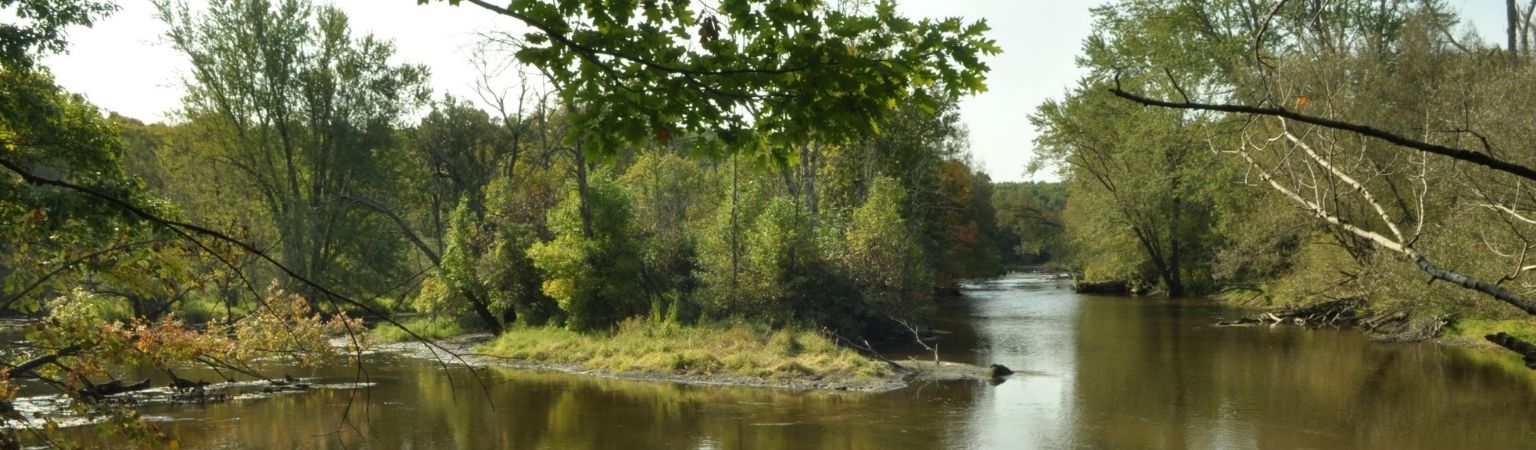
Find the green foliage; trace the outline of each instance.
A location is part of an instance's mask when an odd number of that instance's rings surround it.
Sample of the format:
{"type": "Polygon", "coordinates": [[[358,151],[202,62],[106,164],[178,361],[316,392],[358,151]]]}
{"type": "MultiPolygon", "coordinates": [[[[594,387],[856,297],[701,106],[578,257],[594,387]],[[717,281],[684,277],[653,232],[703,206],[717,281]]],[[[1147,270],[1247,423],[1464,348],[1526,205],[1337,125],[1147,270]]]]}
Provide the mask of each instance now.
{"type": "MultiPolygon", "coordinates": [[[[444,237],[445,249],[435,274],[424,280],[413,306],[418,312],[457,317],[473,313],[479,315],[485,326],[494,329],[517,320],[541,325],[555,314],[552,302],[539,289],[541,275],[526,254],[525,246],[534,241],[534,235],[527,225],[511,222],[494,214],[482,217],[475,213],[466,197],[450,214],[448,228],[444,237]]],[[[505,195],[494,191],[490,198],[501,201],[505,195]]],[[[502,184],[494,184],[493,190],[501,189],[502,184]]]]}
{"type": "Polygon", "coordinates": [[[1047,101],[1031,119],[1043,132],[1037,140],[1042,156],[1061,167],[1070,194],[1064,220],[1071,240],[1079,250],[1072,261],[1092,279],[1115,279],[1156,282],[1169,294],[1182,295],[1187,284],[1207,279],[1213,208],[1209,188],[1230,182],[1211,169],[1213,154],[1192,138],[1211,125],[1208,121],[1187,117],[1177,111],[1137,108],[1104,93],[1101,84],[1080,85],[1064,102],[1047,101]]]}
{"type": "Polygon", "coordinates": [[[797,293],[812,262],[818,258],[813,232],[807,218],[791,198],[766,193],[763,186],[753,183],[732,198],[728,197],[716,212],[706,234],[699,240],[699,271],[697,275],[701,283],[699,300],[708,312],[715,316],[740,316],[782,321],[792,317],[793,305],[789,302],[797,293]]]}
{"type": "Polygon", "coordinates": [[[629,168],[621,180],[634,195],[637,238],[642,242],[643,282],[652,300],[652,317],[677,319],[689,305],[685,297],[692,294],[696,284],[698,227],[704,226],[719,196],[711,190],[704,168],[675,154],[648,152],[641,155],[629,168]]]}
{"type": "Polygon", "coordinates": [[[119,9],[114,3],[85,0],[0,0],[0,12],[16,18],[0,25],[0,64],[9,69],[29,70],[41,54],[65,51],[67,42],[65,29],[70,26],[91,26],[94,21],[119,9]]]}
{"type": "Polygon", "coordinates": [[[488,301],[493,312],[500,312],[509,324],[516,321],[526,325],[541,325],[559,316],[559,308],[551,298],[542,291],[544,275],[529,256],[528,248],[540,238],[540,228],[536,221],[526,218],[535,213],[542,214],[545,207],[540,204],[528,205],[529,197],[537,198],[551,195],[558,185],[553,181],[539,177],[549,177],[549,172],[541,173],[529,170],[517,186],[511,176],[494,179],[486,189],[486,201],[490,206],[485,218],[491,234],[489,246],[479,260],[477,270],[488,291],[488,301]]]}
{"type": "Polygon", "coordinates": [[[531,27],[515,56],[522,62],[537,67],[559,81],[560,102],[577,107],[570,118],[589,147],[610,155],[626,148],[622,144],[671,141],[670,136],[717,135],[725,149],[785,161],[790,145],[816,140],[842,143],[879,130],[879,123],[904,101],[929,109],[937,108],[936,93],[952,95],[983,91],[987,67],[980,58],[1001,52],[984,34],[989,30],[984,21],[966,24],[957,18],[915,21],[896,15],[894,3],[882,0],[870,11],[833,8],[819,1],[797,0],[748,1],[730,0],[708,7],[687,2],[589,2],[577,0],[543,0],[477,5],[531,27]]]}
{"type": "Polygon", "coordinates": [[[1282,2],[1271,6],[1232,1],[1195,3],[1170,0],[1133,0],[1094,8],[1095,32],[1085,43],[1080,60],[1089,72],[1062,100],[1043,104],[1031,118],[1042,130],[1039,161],[1059,167],[1070,195],[1062,216],[1070,261],[1088,276],[1148,281],[1155,276],[1170,294],[1183,284],[1196,293],[1222,287],[1243,293],[1229,296],[1278,304],[1308,303],[1333,298],[1364,299],[1374,311],[1399,311],[1426,317],[1506,318],[1520,313],[1506,303],[1463,289],[1476,283],[1422,283],[1431,265],[1507,288],[1526,274],[1529,225],[1527,190],[1509,187],[1529,180],[1421,152],[1364,133],[1279,117],[1292,113],[1367,126],[1373,130],[1490,156],[1513,165],[1532,167],[1536,161],[1528,152],[1504,152],[1525,146],[1532,134],[1527,105],[1506,102],[1533,90],[1528,48],[1490,51],[1474,38],[1458,40],[1449,32],[1458,20],[1442,2],[1282,2]],[[1286,111],[1276,115],[1219,113],[1210,108],[1144,107],[1109,94],[1112,88],[1173,102],[1234,104],[1286,111]]]}
{"type": "MultiPolygon", "coordinates": [[[[467,199],[461,201],[449,217],[449,223],[444,239],[445,247],[437,273],[441,289],[446,297],[457,299],[462,302],[468,302],[470,298],[485,298],[485,289],[477,272],[479,266],[476,262],[477,256],[478,242],[484,239],[483,227],[479,225],[480,219],[471,211],[467,199]]],[[[422,312],[440,312],[438,311],[422,310],[422,312]]],[[[451,313],[451,310],[445,310],[441,313],[451,313]]]]}
{"type": "MultiPolygon", "coordinates": [[[[5,280],[0,309],[26,313],[37,312],[42,305],[39,299],[72,291],[84,280],[98,278],[117,284],[110,289],[143,299],[168,299],[184,292],[183,285],[196,285],[187,262],[191,245],[170,245],[168,230],[153,228],[140,217],[117,205],[92,199],[70,190],[36,184],[8,174],[0,182],[0,274],[5,280]]],[[[157,215],[175,217],[171,207],[146,196],[142,184],[123,171],[123,147],[115,130],[94,106],[58,87],[45,71],[6,65],[0,68],[0,159],[6,173],[21,172],[72,183],[157,215]]]]}
{"type": "Polygon", "coordinates": [[[874,180],[881,176],[890,177],[907,192],[901,210],[923,251],[924,261],[933,271],[933,281],[936,287],[954,288],[960,279],[995,275],[1001,271],[1003,238],[992,204],[991,181],[982,171],[974,169],[965,152],[966,138],[960,116],[957,98],[943,98],[936,109],[928,110],[909,104],[902,106],[882,123],[881,131],[857,144],[829,149],[824,188],[827,203],[849,209],[859,206],[866,200],[874,180]]]}
{"type": "Polygon", "coordinates": [[[620,320],[645,312],[646,300],[633,289],[640,284],[641,254],[633,232],[633,206],[626,189],[607,175],[592,176],[584,206],[580,195],[574,191],[548,214],[548,225],[555,239],[532,244],[527,253],[535,265],[547,275],[542,287],[544,293],[555,300],[566,316],[567,325],[576,330],[600,329],[616,325],[620,320]]]}
{"type": "Polygon", "coordinates": [[[418,313],[452,316],[470,313],[468,302],[464,298],[457,296],[447,283],[437,276],[424,276],[416,295],[411,299],[410,306],[418,313]]]}
{"type": "Polygon", "coordinates": [[[459,336],[474,328],[462,320],[450,316],[438,315],[423,317],[415,317],[401,321],[399,326],[387,323],[381,324],[372,330],[370,337],[382,342],[409,342],[418,338],[433,339],[443,339],[459,336]]]}
{"type": "MultiPolygon", "coordinates": [[[[387,201],[402,192],[394,175],[405,154],[397,150],[395,127],[401,118],[425,100],[426,71],[424,67],[392,64],[393,45],[370,36],[352,37],[347,17],[334,7],[313,7],[306,0],[216,0],[199,13],[185,4],[167,0],[157,4],[173,47],[190,57],[193,67],[183,116],[198,133],[192,142],[182,143],[201,156],[200,162],[234,176],[223,186],[236,197],[259,199],[261,219],[253,233],[276,243],[282,264],[307,279],[333,286],[386,286],[406,272],[401,263],[404,239],[370,235],[370,231],[392,226],[388,219],[362,205],[387,201]]],[[[308,291],[298,282],[293,288],[308,291]]]]}
{"type": "Polygon", "coordinates": [[[915,240],[900,210],[907,194],[891,179],[882,177],[876,179],[871,188],[869,198],[854,211],[845,236],[846,247],[832,257],[861,291],[866,306],[875,312],[875,316],[894,316],[905,320],[922,314],[923,305],[920,300],[929,286],[929,272],[923,264],[922,251],[915,240]]]}
{"type": "Polygon", "coordinates": [[[993,186],[992,205],[996,208],[997,222],[1003,236],[999,239],[1012,250],[1004,255],[1009,262],[1024,263],[1038,263],[1056,260],[1064,257],[1068,248],[1062,241],[1063,232],[1062,213],[1066,206],[1068,196],[1066,187],[1064,183],[1026,182],[1022,183],[999,183],[993,186]]]}
{"type": "Polygon", "coordinates": [[[79,326],[112,323],[125,324],[130,322],[133,318],[132,310],[124,300],[95,293],[81,288],[78,288],[65,295],[49,300],[48,317],[50,321],[68,326],[79,326]]]}

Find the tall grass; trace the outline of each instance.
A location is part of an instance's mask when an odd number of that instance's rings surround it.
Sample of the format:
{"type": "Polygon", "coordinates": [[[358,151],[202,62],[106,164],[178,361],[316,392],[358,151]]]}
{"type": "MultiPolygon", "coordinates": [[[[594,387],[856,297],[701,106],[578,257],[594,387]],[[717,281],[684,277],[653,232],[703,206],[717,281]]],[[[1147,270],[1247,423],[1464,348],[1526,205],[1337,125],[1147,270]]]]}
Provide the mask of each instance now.
{"type": "MultiPolygon", "coordinates": [[[[412,317],[401,321],[401,325],[425,339],[440,339],[458,336],[474,329],[465,325],[461,320],[450,317],[434,316],[412,317]]],[[[381,342],[403,342],[416,339],[400,327],[388,323],[382,323],[373,330],[372,334],[374,338],[381,342]]]]}
{"type": "Polygon", "coordinates": [[[762,326],[743,324],[685,326],[634,319],[622,323],[612,334],[584,334],[560,328],[540,327],[513,327],[480,350],[489,354],[521,360],[579,365],[588,369],[612,372],[637,372],[691,375],[720,375],[778,380],[822,380],[832,382],[868,382],[878,380],[891,374],[887,367],[834,343],[818,333],[793,329],[772,330],[762,326]]]}

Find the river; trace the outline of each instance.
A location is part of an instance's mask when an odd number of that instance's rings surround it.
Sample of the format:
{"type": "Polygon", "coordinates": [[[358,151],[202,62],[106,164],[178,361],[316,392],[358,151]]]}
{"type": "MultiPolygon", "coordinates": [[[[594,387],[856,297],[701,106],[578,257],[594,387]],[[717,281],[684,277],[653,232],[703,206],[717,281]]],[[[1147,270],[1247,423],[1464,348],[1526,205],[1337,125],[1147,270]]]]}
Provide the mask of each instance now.
{"type": "MultiPolygon", "coordinates": [[[[1039,274],[1019,273],[966,286],[963,298],[941,307],[939,351],[944,359],[979,364],[1001,363],[1021,372],[1000,385],[971,381],[916,384],[901,390],[875,394],[785,391],[630,381],[507,369],[446,369],[425,361],[385,353],[365,358],[367,389],[342,388],[358,379],[356,367],[332,367],[291,373],[334,388],[197,406],[149,404],[141,413],[179,437],[182,448],[372,448],[385,449],[576,448],[761,449],[1107,448],[1220,449],[1269,448],[1536,448],[1536,375],[1485,353],[1430,344],[1372,344],[1358,331],[1304,331],[1288,327],[1217,328],[1210,325],[1231,313],[1206,300],[1087,296],[1073,293],[1064,281],[1039,274]]],[[[114,437],[96,437],[87,426],[70,433],[90,447],[121,445],[114,437]]]]}

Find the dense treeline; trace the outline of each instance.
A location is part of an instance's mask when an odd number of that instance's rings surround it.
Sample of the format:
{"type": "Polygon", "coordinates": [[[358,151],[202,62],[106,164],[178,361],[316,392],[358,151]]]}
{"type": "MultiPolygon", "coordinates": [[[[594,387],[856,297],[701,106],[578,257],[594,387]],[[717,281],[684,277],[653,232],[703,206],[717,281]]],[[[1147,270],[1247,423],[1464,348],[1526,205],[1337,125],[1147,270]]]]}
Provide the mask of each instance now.
{"type": "MultiPolygon", "coordinates": [[[[940,97],[931,109],[911,100],[858,141],[839,143],[805,142],[786,152],[767,151],[714,155],[717,137],[664,130],[653,139],[617,144],[590,141],[593,131],[573,123],[591,109],[560,100],[539,80],[523,80],[518,102],[492,114],[453,97],[425,103],[426,68],[390,64],[391,47],[371,37],[353,38],[340,11],[305,3],[216,2],[204,13],[172,4],[162,6],[175,46],[192,58],[195,75],[180,122],[167,126],[127,126],[129,159],[161,162],[134,175],[161,181],[151,192],[174,197],[194,221],[239,227],[303,278],[362,296],[392,295],[397,305],[428,315],[474,317],[476,325],[492,331],[516,324],[604,329],[633,316],[683,320],[743,318],[781,324],[827,325],[855,332],[884,317],[920,318],[934,291],[966,278],[996,274],[1003,264],[988,178],[967,163],[954,97],[940,97]],[[419,105],[427,110],[414,124],[406,118],[419,105]]],[[[313,297],[313,287],[267,272],[289,289],[313,297]]]]}
{"type": "Polygon", "coordinates": [[[1065,253],[1069,250],[1062,240],[1064,225],[1061,215],[1067,203],[1068,190],[1064,184],[1059,182],[1005,182],[993,184],[993,204],[996,209],[997,222],[1002,234],[1000,244],[1005,246],[1004,256],[1010,265],[1051,263],[1060,264],[1066,260],[1065,253]]]}
{"type": "MultiPolygon", "coordinates": [[[[576,132],[566,108],[555,101],[532,101],[497,117],[451,96],[429,103],[421,120],[410,123],[402,116],[420,96],[423,68],[387,65],[388,46],[348,37],[340,12],[321,8],[312,21],[297,16],[285,24],[266,11],[233,8],[210,11],[208,18],[175,17],[177,44],[193,57],[198,75],[180,124],[147,126],[121,119],[132,174],[156,182],[149,192],[174,199],[194,221],[239,227],[305,277],[364,296],[420,274],[420,288],[388,290],[405,306],[423,314],[472,317],[481,328],[553,324],[600,330],[632,316],[686,320],[744,318],[782,324],[836,325],[852,331],[889,315],[920,319],[935,289],[1001,271],[1004,249],[994,213],[990,179],[968,163],[953,99],[931,112],[904,108],[868,139],[847,145],[805,144],[790,163],[746,155],[705,159],[694,135],[632,147],[613,158],[595,159],[568,143],[576,132]],[[261,43],[248,51],[296,58],[251,70],[244,59],[196,36],[261,43]],[[366,70],[349,76],[370,81],[368,91],[333,90],[332,86],[359,84],[318,59],[300,57],[323,48],[342,49],[337,62],[366,70]],[[331,41],[255,39],[256,24],[331,41]],[[293,93],[259,94],[279,76],[306,79],[293,93]],[[246,105],[247,114],[224,109],[227,104],[246,105]]],[[[304,293],[305,285],[284,281],[286,287],[304,293]]],[[[230,303],[248,303],[236,289],[230,303]]]]}
{"type": "Polygon", "coordinates": [[[1254,3],[1235,1],[1132,0],[1093,9],[1096,32],[1084,42],[1080,61],[1089,73],[1061,99],[1043,104],[1031,118],[1041,130],[1039,167],[1055,165],[1070,192],[1064,213],[1067,263],[1090,279],[1118,279],[1171,295],[1220,293],[1233,300],[1285,305],[1343,298],[1364,300],[1376,311],[1404,311],[1428,321],[1415,331],[1433,333],[1444,320],[1521,317],[1532,310],[1521,295],[1529,284],[1530,219],[1529,168],[1536,165],[1526,147],[1534,134],[1524,98],[1533,86],[1528,12],[1515,10],[1507,48],[1491,48],[1457,26],[1458,18],[1443,2],[1371,1],[1254,3]]]}

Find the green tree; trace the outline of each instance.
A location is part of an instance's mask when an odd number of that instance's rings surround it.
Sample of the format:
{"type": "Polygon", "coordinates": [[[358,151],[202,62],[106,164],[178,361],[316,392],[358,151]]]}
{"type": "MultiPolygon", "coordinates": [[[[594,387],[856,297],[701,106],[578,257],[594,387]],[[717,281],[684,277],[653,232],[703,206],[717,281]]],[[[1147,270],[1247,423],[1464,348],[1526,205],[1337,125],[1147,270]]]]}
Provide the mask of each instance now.
{"type": "Polygon", "coordinates": [[[432,105],[432,109],[410,132],[410,146],[423,170],[417,172],[426,183],[427,224],[439,240],[446,231],[446,216],[464,199],[472,211],[482,214],[486,209],[483,199],[485,187],[496,173],[497,167],[512,167],[515,163],[519,146],[506,137],[505,129],[493,121],[490,115],[469,104],[449,96],[432,105]]]}
{"type": "Polygon", "coordinates": [[[206,13],[195,13],[185,3],[159,2],[161,18],[170,26],[169,37],[174,47],[192,58],[192,72],[184,112],[186,119],[207,130],[202,138],[210,144],[206,161],[240,175],[249,196],[261,199],[284,265],[307,279],[342,285],[386,285],[385,280],[399,275],[400,239],[369,238],[367,230],[392,227],[371,212],[343,199],[354,198],[385,199],[397,190],[391,185],[401,157],[393,130],[403,115],[424,99],[425,68],[391,63],[393,45],[370,36],[353,38],[345,15],[333,7],[314,8],[306,0],[218,0],[209,3],[206,13]]]}
{"type": "Polygon", "coordinates": [[[1175,113],[1137,108],[1104,94],[1097,86],[1085,86],[1063,102],[1047,101],[1031,119],[1043,131],[1036,143],[1043,156],[1059,163],[1070,191],[1065,219],[1079,251],[1076,261],[1089,279],[1158,280],[1166,295],[1182,296],[1191,273],[1199,276],[1212,221],[1210,200],[1203,196],[1202,183],[1221,183],[1220,178],[1202,177],[1211,165],[1212,153],[1195,140],[1204,124],[1175,113]]]}
{"type": "Polygon", "coordinates": [[[901,212],[906,193],[892,178],[880,177],[872,183],[868,199],[854,210],[845,235],[846,247],[832,257],[860,290],[865,306],[872,315],[878,317],[894,317],[900,320],[909,320],[922,317],[928,305],[923,301],[931,284],[929,268],[924,265],[922,249],[915,240],[901,212]]]}
{"type": "Polygon", "coordinates": [[[139,217],[114,205],[82,200],[80,193],[41,180],[68,180],[73,185],[144,208],[164,213],[170,209],[147,198],[142,185],[123,169],[123,146],[113,126],[104,120],[100,111],[81,97],[62,90],[44,68],[35,67],[33,59],[45,53],[63,50],[63,26],[86,25],[114,7],[92,2],[5,2],[0,6],[15,7],[17,16],[31,20],[0,26],[0,32],[7,37],[4,54],[0,56],[0,163],[6,174],[0,188],[0,274],[4,279],[4,295],[0,297],[0,311],[36,312],[42,307],[41,297],[69,291],[81,278],[122,268],[118,265],[154,257],[155,248],[171,238],[148,227],[139,217]]]}
{"type": "Polygon", "coordinates": [[[1012,262],[1025,263],[1039,263],[1052,261],[1063,256],[1066,249],[1061,242],[1063,228],[1062,213],[1067,201],[1067,188],[1063,183],[1035,182],[999,183],[994,186],[993,201],[997,216],[997,222],[1003,235],[1001,239],[1010,249],[1004,257],[1012,262]]]}
{"type": "Polygon", "coordinates": [[[643,153],[629,168],[622,179],[634,194],[637,238],[641,240],[644,264],[643,279],[647,292],[652,298],[652,313],[675,319],[685,305],[696,284],[698,228],[704,227],[719,198],[701,164],[663,150],[643,153]]]}
{"type": "MultiPolygon", "coordinates": [[[[92,381],[110,378],[109,368],[134,367],[164,368],[195,363],[249,367],[258,354],[264,359],[277,351],[303,360],[334,355],[337,349],[327,342],[326,331],[358,332],[361,324],[340,314],[330,324],[323,323],[303,299],[274,291],[264,303],[274,306],[233,325],[209,324],[207,330],[195,330],[172,318],[148,319],[162,315],[202,282],[202,271],[216,262],[232,267],[234,238],[184,221],[176,207],[154,197],[125,168],[125,158],[134,162],[134,170],[146,170],[144,142],[132,142],[129,156],[117,127],[132,125],[110,120],[79,96],[65,92],[32,59],[63,47],[63,26],[88,24],[113,6],[89,2],[4,1],[0,7],[18,7],[17,15],[27,20],[0,26],[0,129],[0,239],[0,274],[6,281],[0,292],[0,311],[36,313],[48,297],[48,319],[29,332],[25,342],[10,346],[0,365],[0,417],[7,421],[29,421],[11,404],[20,391],[13,380],[32,377],[57,390],[77,412],[100,418],[104,434],[125,436],[143,447],[171,445],[175,442],[127,408],[98,401],[101,393],[92,381]]],[[[51,442],[55,423],[36,429],[0,428],[0,448],[20,448],[19,433],[36,433],[39,442],[51,442]]],[[[247,244],[246,252],[260,252],[247,244]]]]}
{"type": "Polygon", "coordinates": [[[534,243],[527,252],[536,266],[546,274],[542,290],[554,300],[565,313],[568,327],[579,330],[601,329],[615,325],[622,319],[643,313],[647,304],[635,290],[640,284],[641,254],[633,232],[633,205],[625,188],[607,175],[597,173],[591,180],[589,196],[590,230],[584,230],[581,200],[573,191],[548,214],[548,225],[555,239],[534,243]]]}
{"type": "Polygon", "coordinates": [[[559,317],[560,308],[542,289],[544,275],[530,257],[528,251],[531,245],[549,233],[538,218],[556,206],[554,199],[561,186],[555,178],[556,171],[526,163],[520,177],[501,176],[493,179],[486,189],[486,200],[488,207],[485,226],[489,228],[490,242],[480,259],[478,272],[489,291],[489,300],[492,311],[500,311],[504,322],[510,324],[515,321],[530,325],[541,325],[559,317]]]}
{"type": "Polygon", "coordinates": [[[438,300],[438,304],[448,304],[460,298],[491,332],[499,333],[502,328],[501,315],[493,311],[489,299],[490,293],[484,282],[485,278],[479,273],[482,266],[479,262],[490,239],[486,227],[481,226],[483,219],[472,210],[467,195],[450,214],[448,228],[445,234],[445,250],[436,275],[441,278],[444,293],[454,299],[438,300]]]}

